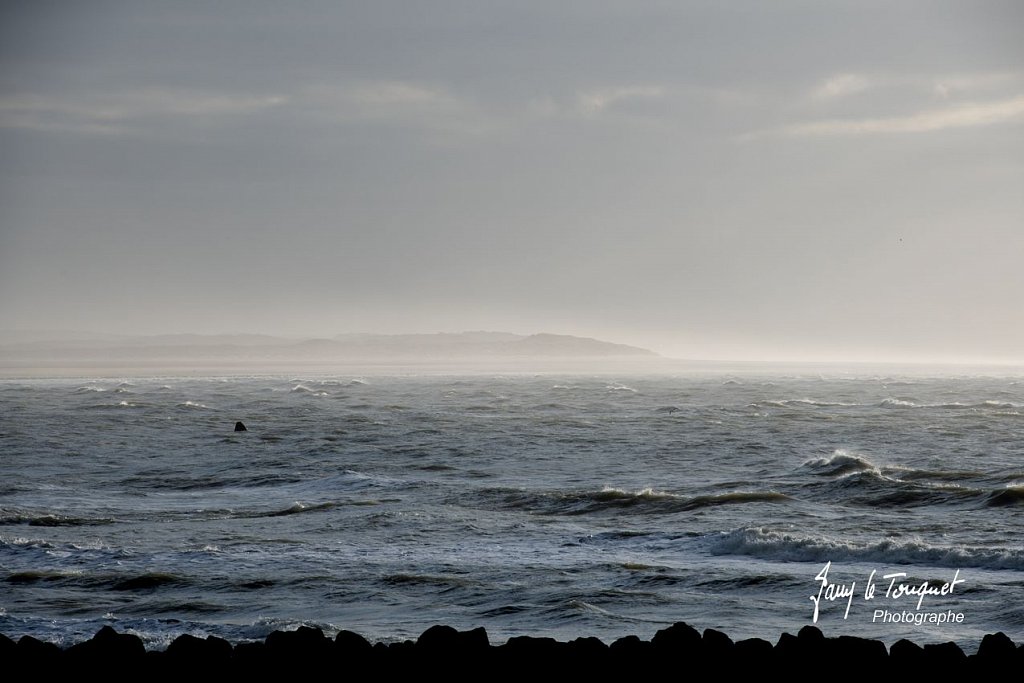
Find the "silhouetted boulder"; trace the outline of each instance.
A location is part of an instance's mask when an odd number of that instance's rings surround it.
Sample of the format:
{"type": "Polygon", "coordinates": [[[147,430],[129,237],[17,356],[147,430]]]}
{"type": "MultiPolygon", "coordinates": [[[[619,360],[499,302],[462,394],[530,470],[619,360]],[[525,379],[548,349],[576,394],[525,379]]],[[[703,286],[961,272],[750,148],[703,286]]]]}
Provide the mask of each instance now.
{"type": "Polygon", "coordinates": [[[658,631],[651,640],[652,644],[656,650],[663,654],[670,654],[674,656],[682,656],[697,652],[701,646],[702,640],[701,634],[695,629],[684,622],[678,622],[670,627],[658,631]]]}
{"type": "Polygon", "coordinates": [[[923,648],[919,645],[907,639],[900,639],[891,646],[889,650],[890,661],[895,665],[905,668],[911,669],[921,665],[925,660],[925,653],[923,648]]]}
{"type": "Polygon", "coordinates": [[[803,645],[815,647],[819,647],[823,645],[826,639],[821,630],[815,626],[809,625],[805,625],[798,632],[797,637],[803,645]]]}
{"type": "Polygon", "coordinates": [[[207,666],[225,663],[232,658],[233,650],[231,644],[224,639],[212,636],[203,639],[187,634],[183,634],[170,643],[165,652],[168,660],[178,663],[186,663],[207,666]]]}
{"type": "Polygon", "coordinates": [[[457,648],[459,644],[459,633],[454,627],[443,625],[435,625],[430,627],[420,636],[416,642],[417,646],[423,650],[437,652],[454,652],[457,648]]]}
{"type": "Polygon", "coordinates": [[[733,653],[741,665],[745,665],[754,662],[767,662],[771,660],[773,647],[770,642],[760,638],[751,638],[735,642],[733,653]]]}
{"type": "Polygon", "coordinates": [[[607,656],[609,650],[609,646],[598,638],[594,637],[580,637],[567,642],[567,650],[572,653],[573,658],[581,659],[600,658],[607,656]]]}
{"type": "Polygon", "coordinates": [[[494,649],[494,656],[497,662],[503,667],[518,672],[546,672],[547,664],[561,659],[565,651],[562,644],[552,638],[543,637],[517,636],[511,638],[504,644],[494,649]]]}
{"type": "Polygon", "coordinates": [[[633,635],[629,635],[618,639],[609,645],[609,652],[616,660],[625,661],[632,663],[639,663],[643,661],[653,652],[654,646],[650,642],[641,640],[638,636],[633,635]]]}
{"type": "Polygon", "coordinates": [[[960,671],[965,665],[968,658],[959,646],[952,642],[937,644],[924,644],[925,665],[931,670],[940,670],[947,673],[960,671]]]}
{"type": "Polygon", "coordinates": [[[0,660],[9,660],[7,659],[16,655],[17,651],[17,643],[10,638],[3,634],[0,634],[0,660]]]}
{"type": "Polygon", "coordinates": [[[783,632],[773,649],[775,659],[784,662],[789,662],[798,659],[801,655],[805,646],[796,636],[790,633],[783,632]]]}
{"type": "Polygon", "coordinates": [[[847,662],[855,671],[869,671],[881,666],[885,666],[890,655],[881,641],[851,636],[840,636],[827,640],[826,656],[835,661],[847,662]]]}
{"type": "Polygon", "coordinates": [[[373,646],[362,635],[346,630],[340,630],[335,637],[335,649],[341,656],[346,658],[359,657],[366,657],[371,654],[373,646]]]}
{"type": "Polygon", "coordinates": [[[1008,661],[1014,658],[1017,648],[1011,639],[1003,632],[985,635],[982,640],[976,655],[979,659],[997,661],[1008,661]]]}
{"type": "Polygon", "coordinates": [[[327,639],[319,628],[302,626],[293,631],[276,631],[267,636],[265,642],[269,656],[276,661],[282,661],[286,660],[296,662],[310,659],[323,660],[333,654],[333,642],[327,639]]]}
{"type": "Polygon", "coordinates": [[[482,627],[478,627],[470,630],[459,632],[458,637],[461,647],[465,648],[469,651],[476,652],[486,651],[490,646],[489,638],[486,630],[482,627]]]}
{"type": "Polygon", "coordinates": [[[267,648],[264,642],[245,642],[234,645],[232,653],[232,662],[241,674],[247,674],[254,675],[265,671],[270,661],[267,648]]]}
{"type": "Polygon", "coordinates": [[[701,648],[705,657],[711,659],[725,658],[730,656],[734,645],[733,641],[723,632],[713,629],[705,629],[702,639],[701,648]]]}
{"type": "Polygon", "coordinates": [[[138,665],[146,657],[146,649],[141,639],[137,635],[117,633],[111,626],[103,626],[92,639],[72,646],[65,651],[65,659],[78,664],[119,663],[138,665]]]}
{"type": "Polygon", "coordinates": [[[47,664],[52,665],[61,654],[60,648],[53,643],[46,641],[42,641],[32,636],[26,635],[20,638],[17,642],[17,651],[19,659],[24,663],[28,663],[36,665],[47,664]]]}

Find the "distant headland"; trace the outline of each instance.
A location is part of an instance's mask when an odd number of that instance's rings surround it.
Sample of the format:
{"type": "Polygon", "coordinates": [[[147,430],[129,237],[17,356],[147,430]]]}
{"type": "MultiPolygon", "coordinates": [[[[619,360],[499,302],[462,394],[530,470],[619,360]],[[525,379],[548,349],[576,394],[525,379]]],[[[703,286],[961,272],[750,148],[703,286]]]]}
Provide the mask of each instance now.
{"type": "Polygon", "coordinates": [[[553,370],[603,362],[641,362],[662,359],[658,354],[647,349],[585,337],[549,333],[517,334],[506,332],[475,331],[471,332],[420,334],[387,334],[349,333],[326,338],[290,338],[251,334],[229,334],[219,335],[175,334],[142,336],[102,335],[75,333],[0,333],[0,374],[9,376],[28,375],[93,374],[101,372],[133,374],[164,372],[265,372],[359,366],[382,369],[435,368],[457,371],[472,368],[490,369],[553,370]]]}

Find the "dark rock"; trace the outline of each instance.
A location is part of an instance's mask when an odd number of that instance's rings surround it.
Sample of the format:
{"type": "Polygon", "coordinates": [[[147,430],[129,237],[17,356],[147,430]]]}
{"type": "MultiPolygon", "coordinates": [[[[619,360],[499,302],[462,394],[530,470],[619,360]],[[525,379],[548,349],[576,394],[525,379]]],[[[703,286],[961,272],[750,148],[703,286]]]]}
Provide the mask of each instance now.
{"type": "Polygon", "coordinates": [[[140,663],[146,656],[145,646],[138,636],[131,634],[123,634],[116,632],[111,626],[103,626],[92,639],[73,646],[65,651],[65,658],[69,661],[82,664],[89,663],[140,663]]]}
{"type": "Polygon", "coordinates": [[[503,666],[517,672],[543,672],[548,663],[561,659],[563,645],[553,638],[542,637],[518,636],[510,638],[504,645],[495,648],[495,657],[503,666]]]}
{"type": "Polygon", "coordinates": [[[235,645],[232,654],[232,663],[238,668],[239,673],[255,675],[266,671],[270,658],[266,645],[262,642],[243,642],[235,645]]]}
{"type": "Polygon", "coordinates": [[[801,643],[813,646],[822,646],[826,640],[824,635],[820,629],[811,625],[805,625],[800,630],[797,636],[801,643]]]}
{"type": "Polygon", "coordinates": [[[650,642],[641,640],[640,638],[634,635],[628,635],[618,639],[609,645],[609,652],[615,658],[621,660],[629,660],[629,663],[640,663],[653,652],[654,646],[650,642]]]}
{"type": "Polygon", "coordinates": [[[232,645],[224,639],[212,636],[203,639],[187,634],[183,634],[175,639],[166,650],[167,659],[183,662],[194,663],[205,666],[228,661],[232,655],[232,645]]]}
{"type": "Polygon", "coordinates": [[[486,630],[481,627],[472,630],[460,632],[450,626],[436,625],[427,629],[417,640],[416,645],[419,650],[428,655],[438,655],[468,657],[466,656],[478,657],[486,653],[490,645],[486,630]]]}
{"type": "Polygon", "coordinates": [[[614,663],[609,646],[596,637],[580,637],[567,642],[564,647],[565,655],[561,664],[561,669],[566,674],[571,676],[573,680],[585,680],[591,678],[601,680],[609,677],[609,665],[614,663]]]}
{"type": "Polygon", "coordinates": [[[335,648],[338,653],[345,657],[367,657],[372,651],[372,646],[362,635],[347,630],[343,630],[338,632],[335,638],[335,648]]]}
{"type": "Polygon", "coordinates": [[[917,665],[923,662],[925,658],[925,654],[923,648],[917,644],[906,639],[901,639],[891,646],[889,652],[890,659],[894,663],[904,664],[912,666],[917,665]]]}
{"type": "Polygon", "coordinates": [[[416,643],[418,647],[426,650],[444,652],[453,652],[459,646],[459,633],[454,627],[443,625],[435,625],[428,628],[418,639],[416,643]]]}
{"type": "Polygon", "coordinates": [[[730,656],[734,643],[725,633],[714,629],[705,629],[702,640],[701,648],[705,656],[709,658],[718,658],[730,656]]]}
{"type": "Polygon", "coordinates": [[[926,644],[923,649],[926,661],[926,665],[930,668],[944,670],[948,673],[950,671],[959,671],[965,663],[967,659],[965,654],[959,646],[952,642],[937,644],[926,644]]]}
{"type": "Polygon", "coordinates": [[[801,654],[805,645],[798,638],[792,634],[783,632],[773,649],[776,660],[777,659],[788,661],[798,658],[801,654]]]}
{"type": "Polygon", "coordinates": [[[490,646],[489,638],[486,630],[482,627],[478,627],[467,631],[462,631],[458,634],[460,645],[470,651],[478,652],[487,650],[490,646]]]}
{"type": "Polygon", "coordinates": [[[696,652],[701,646],[702,638],[698,631],[684,622],[677,622],[672,626],[658,631],[654,636],[651,642],[655,649],[665,654],[680,655],[696,652]]]}
{"type": "Polygon", "coordinates": [[[59,647],[53,643],[46,641],[42,641],[32,636],[26,635],[20,638],[17,642],[17,649],[19,658],[24,662],[41,663],[54,661],[61,655],[61,651],[59,647]]]}
{"type": "Polygon", "coordinates": [[[751,638],[735,642],[733,653],[742,664],[748,664],[760,661],[766,662],[771,660],[773,649],[771,643],[765,640],[758,638],[751,638]]]}
{"type": "Polygon", "coordinates": [[[977,652],[977,657],[981,659],[990,660],[1008,660],[1014,657],[1017,649],[1012,640],[1003,631],[998,633],[985,635],[981,643],[977,652]]]}
{"type": "Polygon", "coordinates": [[[234,429],[235,432],[239,432],[248,431],[246,427],[243,422],[239,421],[238,420],[235,424],[234,429]]]}
{"type": "Polygon", "coordinates": [[[377,643],[373,648],[374,658],[374,664],[380,667],[380,678],[386,680],[395,678],[410,679],[415,675],[421,675],[428,669],[436,669],[439,662],[447,661],[449,657],[439,657],[421,656],[415,643],[409,640],[387,644],[377,643]],[[425,662],[432,662],[431,666],[424,667],[425,662]]]}
{"type": "Polygon", "coordinates": [[[0,658],[6,659],[15,655],[17,651],[17,643],[5,635],[0,633],[0,658]]]}
{"type": "Polygon", "coordinates": [[[847,662],[855,671],[873,670],[877,667],[886,665],[889,655],[884,644],[880,641],[852,636],[840,636],[833,639],[828,639],[825,654],[835,661],[847,662]]]}
{"type": "Polygon", "coordinates": [[[327,639],[319,628],[302,626],[293,631],[276,631],[267,636],[265,642],[269,656],[277,661],[297,662],[311,659],[322,660],[333,654],[333,642],[327,639]]]}
{"type": "Polygon", "coordinates": [[[566,643],[568,650],[579,656],[604,656],[609,650],[609,646],[598,638],[594,637],[580,637],[566,643]]]}

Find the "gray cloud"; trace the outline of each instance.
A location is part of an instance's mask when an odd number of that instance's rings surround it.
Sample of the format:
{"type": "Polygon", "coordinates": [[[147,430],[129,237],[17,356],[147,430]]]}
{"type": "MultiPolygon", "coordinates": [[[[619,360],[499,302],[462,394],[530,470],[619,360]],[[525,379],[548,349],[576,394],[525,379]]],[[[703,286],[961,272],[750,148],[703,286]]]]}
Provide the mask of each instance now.
{"type": "Polygon", "coordinates": [[[399,3],[91,3],[88,8],[41,2],[3,6],[0,48],[0,327],[307,334],[373,330],[388,332],[499,328],[601,336],[690,357],[900,358],[1019,357],[1024,339],[1017,294],[1024,286],[1017,260],[1023,251],[1024,59],[1016,32],[1021,12],[1015,3],[860,3],[463,2],[399,3]]]}

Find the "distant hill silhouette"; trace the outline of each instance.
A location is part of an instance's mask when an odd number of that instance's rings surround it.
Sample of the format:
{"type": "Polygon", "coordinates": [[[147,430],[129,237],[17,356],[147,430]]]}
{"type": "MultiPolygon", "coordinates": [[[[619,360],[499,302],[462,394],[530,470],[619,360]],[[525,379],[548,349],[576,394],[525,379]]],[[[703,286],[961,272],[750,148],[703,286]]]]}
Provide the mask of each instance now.
{"type": "Polygon", "coordinates": [[[337,337],[299,340],[248,334],[213,335],[181,334],[103,337],[67,333],[67,337],[57,338],[50,334],[34,340],[24,332],[14,339],[0,337],[0,360],[16,361],[121,362],[133,361],[148,362],[171,360],[178,362],[224,360],[257,361],[355,361],[359,360],[446,361],[455,362],[494,359],[562,358],[567,359],[631,358],[658,357],[655,353],[646,349],[589,338],[548,333],[521,335],[504,332],[464,332],[429,334],[344,334],[337,337]]]}

